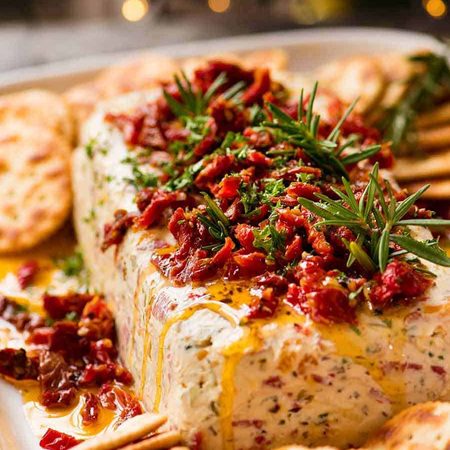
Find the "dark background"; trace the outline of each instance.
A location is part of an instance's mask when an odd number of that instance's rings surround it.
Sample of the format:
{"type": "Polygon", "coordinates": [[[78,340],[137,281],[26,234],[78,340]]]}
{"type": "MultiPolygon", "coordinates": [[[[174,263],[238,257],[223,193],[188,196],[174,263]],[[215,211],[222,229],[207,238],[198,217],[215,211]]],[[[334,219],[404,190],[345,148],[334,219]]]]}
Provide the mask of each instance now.
{"type": "Polygon", "coordinates": [[[440,37],[450,38],[450,23],[449,0],[251,0],[0,0],[0,71],[102,52],[142,48],[209,38],[279,30],[337,26],[372,26],[400,28],[430,33],[440,37]]]}

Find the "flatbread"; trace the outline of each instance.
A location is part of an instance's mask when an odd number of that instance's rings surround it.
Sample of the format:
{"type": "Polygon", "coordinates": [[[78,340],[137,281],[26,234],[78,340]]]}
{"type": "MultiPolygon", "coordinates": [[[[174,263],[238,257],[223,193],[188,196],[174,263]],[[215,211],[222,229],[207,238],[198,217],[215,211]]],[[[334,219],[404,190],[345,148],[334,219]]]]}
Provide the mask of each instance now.
{"type": "Polygon", "coordinates": [[[351,58],[341,59],[321,67],[316,73],[317,78],[320,86],[328,88],[332,91],[344,102],[351,103],[358,97],[360,98],[354,110],[360,113],[365,113],[381,98],[385,85],[385,79],[381,68],[375,58],[364,56],[356,56],[351,58]]]}
{"type": "Polygon", "coordinates": [[[25,126],[32,125],[38,125],[52,130],[59,134],[69,141],[73,140],[74,132],[74,128],[73,119],[68,106],[62,97],[49,91],[41,90],[27,90],[22,92],[1,96],[0,99],[0,125],[4,122],[22,120],[25,126]]]}
{"type": "Polygon", "coordinates": [[[0,253],[10,253],[30,248],[48,237],[61,227],[69,215],[71,206],[70,169],[70,147],[65,138],[50,129],[35,125],[24,125],[21,120],[11,121],[0,125],[0,191],[2,195],[0,203],[0,253]]]}
{"type": "Polygon", "coordinates": [[[394,174],[398,181],[421,179],[442,177],[445,176],[450,176],[450,148],[442,152],[418,158],[409,157],[411,158],[397,158],[394,168],[394,174]]]}

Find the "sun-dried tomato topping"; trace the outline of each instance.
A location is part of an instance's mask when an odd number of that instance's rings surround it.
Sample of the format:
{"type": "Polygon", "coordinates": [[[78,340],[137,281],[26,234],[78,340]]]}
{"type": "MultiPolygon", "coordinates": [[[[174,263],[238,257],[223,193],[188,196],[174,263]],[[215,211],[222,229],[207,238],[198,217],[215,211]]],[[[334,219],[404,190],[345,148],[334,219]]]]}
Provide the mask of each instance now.
{"type": "Polygon", "coordinates": [[[23,290],[32,284],[36,276],[39,271],[39,262],[32,260],[26,262],[20,266],[17,272],[17,278],[19,285],[23,290]]]}
{"type": "Polygon", "coordinates": [[[14,301],[0,295],[0,317],[12,324],[20,331],[30,331],[36,328],[44,326],[44,319],[40,315],[33,313],[29,313],[26,308],[14,301]]]}
{"type": "Polygon", "coordinates": [[[114,320],[112,314],[104,300],[100,296],[96,296],[84,306],[79,323],[78,335],[89,339],[90,340],[96,340],[104,338],[110,338],[113,336],[114,328],[114,320]]]}
{"type": "Polygon", "coordinates": [[[8,348],[0,350],[0,374],[10,377],[16,380],[22,380],[27,379],[36,380],[39,374],[38,367],[39,365],[37,357],[33,357],[27,356],[25,349],[12,349],[8,348]]]}
{"type": "Polygon", "coordinates": [[[88,426],[93,424],[93,423],[97,422],[99,415],[101,406],[98,397],[93,393],[89,392],[83,394],[82,397],[83,401],[83,405],[81,411],[82,422],[84,426],[88,426]]]}
{"type": "Polygon", "coordinates": [[[409,299],[417,297],[423,294],[432,284],[430,278],[423,275],[408,264],[401,261],[395,260],[387,265],[386,270],[382,273],[376,274],[374,278],[375,285],[370,289],[370,299],[373,305],[377,308],[382,308],[391,303],[404,299],[409,299]]]}
{"type": "Polygon", "coordinates": [[[69,313],[75,313],[79,317],[87,303],[93,300],[94,296],[90,294],[72,293],[65,295],[60,295],[58,296],[45,293],[43,297],[43,305],[45,310],[51,318],[57,320],[64,319],[69,313]]]}
{"type": "Polygon", "coordinates": [[[63,356],[53,351],[41,351],[39,357],[39,380],[41,388],[41,403],[47,407],[64,407],[70,405],[74,401],[76,394],[75,382],[73,381],[74,375],[74,371],[65,360],[63,356]]]}
{"type": "Polygon", "coordinates": [[[8,349],[0,350],[0,374],[19,380],[26,379],[38,380],[41,388],[41,404],[52,408],[69,406],[73,403],[80,388],[100,386],[105,383],[118,382],[128,386],[133,382],[131,373],[117,362],[118,353],[114,343],[114,324],[112,315],[103,299],[97,295],[77,294],[69,294],[61,296],[50,296],[46,294],[43,298],[49,317],[55,321],[46,327],[44,318],[35,321],[35,326],[23,327],[24,320],[17,321],[10,318],[15,316],[20,306],[11,300],[3,299],[0,304],[3,317],[29,331],[28,344],[34,347],[28,352],[23,349],[8,349]]]}
{"type": "Polygon", "coordinates": [[[102,407],[112,410],[120,411],[120,417],[122,421],[126,420],[132,417],[139,415],[143,413],[142,405],[135,397],[123,389],[116,385],[104,384],[99,391],[98,396],[102,407]]]}
{"type": "Polygon", "coordinates": [[[41,439],[39,443],[40,447],[47,450],[66,450],[71,448],[75,446],[80,443],[80,441],[69,435],[53,429],[49,428],[41,439]]]}
{"type": "MultiPolygon", "coordinates": [[[[161,94],[152,102],[126,115],[108,115],[106,119],[120,129],[132,155],[134,151],[143,161],[144,173],[157,173],[151,187],[137,189],[134,212],[118,211],[113,222],[105,226],[103,251],[112,245],[120,245],[126,233],[166,225],[175,240],[175,249],[152,249],[151,261],[166,276],[179,285],[219,278],[234,280],[258,277],[259,295],[249,307],[249,317],[255,320],[276,314],[284,304],[320,323],[356,322],[357,305],[367,301],[369,289],[371,302],[379,309],[410,298],[422,298],[431,284],[408,262],[393,259],[407,267],[403,276],[412,282],[390,281],[390,272],[400,273],[389,265],[384,274],[376,274],[377,257],[367,261],[352,254],[362,245],[373,256],[369,237],[363,233],[372,226],[337,219],[327,208],[330,200],[346,218],[364,196],[374,162],[381,168],[391,168],[393,161],[390,143],[383,143],[380,148],[372,147],[382,139],[378,130],[365,124],[362,116],[353,112],[341,119],[348,107],[327,92],[317,92],[328,110],[324,120],[310,117],[309,102],[314,95],[307,92],[301,99],[293,98],[283,85],[273,80],[269,71],[264,68],[249,70],[224,61],[211,61],[194,72],[189,80],[185,74],[164,85],[161,94]],[[307,206],[320,200],[324,207],[307,206]]],[[[407,198],[403,192],[386,184],[380,189],[400,202],[407,198]]],[[[405,217],[426,217],[428,211],[412,206],[405,217]]],[[[372,217],[375,228],[379,221],[372,217]]],[[[383,232],[375,229],[377,237],[383,232]]]]}
{"type": "Polygon", "coordinates": [[[117,245],[121,243],[128,229],[132,226],[135,219],[135,214],[128,213],[124,210],[117,210],[114,214],[114,221],[110,223],[104,225],[104,237],[103,242],[101,247],[102,251],[106,251],[109,247],[113,245],[117,245]]]}
{"type": "Polygon", "coordinates": [[[147,228],[159,222],[162,218],[163,214],[168,207],[175,208],[183,205],[187,200],[186,194],[181,192],[171,192],[156,190],[150,197],[148,205],[143,209],[141,214],[137,221],[137,225],[142,228],[147,228]]]}

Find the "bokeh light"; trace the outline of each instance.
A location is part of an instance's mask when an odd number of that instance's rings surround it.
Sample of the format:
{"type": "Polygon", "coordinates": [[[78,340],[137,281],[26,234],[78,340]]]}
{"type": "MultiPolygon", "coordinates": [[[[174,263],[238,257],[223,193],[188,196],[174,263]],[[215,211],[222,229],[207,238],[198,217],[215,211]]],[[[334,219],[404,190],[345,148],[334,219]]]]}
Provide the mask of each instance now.
{"type": "Polygon", "coordinates": [[[226,12],[229,8],[231,3],[230,0],[208,0],[208,5],[211,10],[216,13],[222,13],[226,12]]]}
{"type": "Polygon", "coordinates": [[[122,6],[121,10],[123,17],[127,20],[131,22],[135,22],[139,21],[145,17],[149,10],[149,5],[148,0],[125,0],[122,6]]]}
{"type": "Polygon", "coordinates": [[[434,18],[441,18],[445,16],[447,12],[447,7],[446,3],[442,0],[425,0],[424,3],[425,10],[426,10],[428,14],[434,18]]]}

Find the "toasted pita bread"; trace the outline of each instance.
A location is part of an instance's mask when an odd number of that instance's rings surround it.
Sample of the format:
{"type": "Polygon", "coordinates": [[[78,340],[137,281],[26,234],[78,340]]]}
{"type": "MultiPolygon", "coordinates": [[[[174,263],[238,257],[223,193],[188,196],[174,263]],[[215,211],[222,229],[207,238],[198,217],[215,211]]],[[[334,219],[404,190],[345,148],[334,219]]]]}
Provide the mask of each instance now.
{"type": "Polygon", "coordinates": [[[435,127],[439,125],[446,124],[450,123],[450,101],[428,112],[421,114],[417,119],[416,123],[417,127],[422,128],[431,128],[435,127]]]}
{"type": "Polygon", "coordinates": [[[425,150],[433,150],[448,146],[450,146],[450,124],[436,128],[426,129],[420,129],[417,133],[417,144],[420,149],[425,150]]]}
{"type": "Polygon", "coordinates": [[[384,89],[385,83],[383,72],[376,59],[363,56],[357,56],[336,61],[321,67],[316,73],[317,78],[322,87],[327,87],[346,103],[350,103],[359,97],[355,110],[361,113],[365,113],[380,99],[384,89]]]}
{"type": "Polygon", "coordinates": [[[366,444],[366,448],[372,450],[445,450],[449,448],[450,438],[450,403],[430,402],[414,406],[403,411],[387,422],[366,444]]]}
{"type": "Polygon", "coordinates": [[[127,445],[153,432],[167,421],[167,417],[157,414],[145,413],[129,419],[116,429],[97,436],[83,442],[77,446],[77,450],[114,450],[127,445]]]}
{"type": "Polygon", "coordinates": [[[0,126],[0,190],[2,197],[0,204],[0,253],[10,253],[30,248],[48,237],[61,227],[70,213],[71,201],[70,176],[70,146],[64,138],[53,131],[36,125],[25,125],[20,121],[10,121],[0,126]]]}
{"type": "Polygon", "coordinates": [[[401,185],[406,188],[411,192],[415,192],[427,183],[431,185],[427,191],[423,194],[421,198],[425,199],[436,200],[450,200],[450,179],[443,179],[441,180],[424,180],[419,183],[412,183],[401,185]]]}
{"type": "Polygon", "coordinates": [[[445,151],[427,156],[423,156],[419,158],[397,158],[394,168],[394,176],[400,181],[420,179],[443,177],[444,176],[450,175],[450,148],[445,151]]]}
{"type": "Polygon", "coordinates": [[[6,95],[0,97],[0,124],[11,120],[15,121],[20,120],[27,125],[36,125],[51,129],[65,138],[69,141],[72,140],[74,131],[73,120],[68,106],[62,97],[49,91],[39,90],[28,90],[22,92],[6,95]]]}

